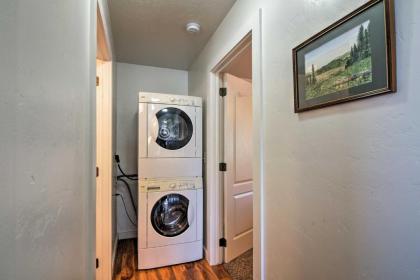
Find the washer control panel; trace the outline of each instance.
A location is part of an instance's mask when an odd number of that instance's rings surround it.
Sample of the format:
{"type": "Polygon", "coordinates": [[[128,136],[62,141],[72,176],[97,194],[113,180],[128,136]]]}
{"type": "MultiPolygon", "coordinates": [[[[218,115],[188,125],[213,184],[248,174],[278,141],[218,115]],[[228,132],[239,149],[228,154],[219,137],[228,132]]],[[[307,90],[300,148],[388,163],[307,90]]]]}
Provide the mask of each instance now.
{"type": "Polygon", "coordinates": [[[139,95],[139,102],[142,103],[149,103],[164,104],[177,105],[192,106],[201,107],[202,105],[202,100],[200,97],[186,96],[178,95],[162,94],[154,93],[140,92],[139,95]]]}
{"type": "Polygon", "coordinates": [[[176,178],[170,179],[172,178],[158,179],[139,179],[139,188],[140,192],[154,192],[184,190],[199,189],[203,189],[202,177],[194,177],[192,178],[176,178]]]}

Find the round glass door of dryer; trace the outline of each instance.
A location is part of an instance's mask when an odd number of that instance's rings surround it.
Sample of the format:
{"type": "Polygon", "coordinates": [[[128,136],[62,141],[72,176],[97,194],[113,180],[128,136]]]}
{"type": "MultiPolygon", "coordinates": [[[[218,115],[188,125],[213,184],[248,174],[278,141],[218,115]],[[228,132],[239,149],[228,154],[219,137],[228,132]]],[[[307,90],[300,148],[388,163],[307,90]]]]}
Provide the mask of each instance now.
{"type": "Polygon", "coordinates": [[[164,196],[155,203],[151,212],[151,223],[156,232],[163,236],[168,237],[174,237],[179,235],[186,231],[189,227],[188,218],[188,214],[189,200],[184,196],[180,194],[169,194],[164,196]]]}
{"type": "Polygon", "coordinates": [[[189,116],[183,111],[177,108],[168,107],[161,110],[156,113],[156,118],[157,116],[159,126],[158,131],[156,142],[159,146],[169,150],[177,150],[182,148],[188,144],[192,137],[193,133],[193,125],[191,120],[189,116]]]}

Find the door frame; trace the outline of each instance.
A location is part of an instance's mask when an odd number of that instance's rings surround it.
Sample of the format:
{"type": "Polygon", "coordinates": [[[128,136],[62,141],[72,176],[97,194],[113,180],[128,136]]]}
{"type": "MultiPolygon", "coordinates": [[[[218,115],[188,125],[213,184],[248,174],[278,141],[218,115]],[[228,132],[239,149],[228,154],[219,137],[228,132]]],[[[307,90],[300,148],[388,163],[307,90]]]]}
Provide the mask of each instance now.
{"type": "Polygon", "coordinates": [[[258,13],[252,21],[250,27],[232,46],[223,57],[210,71],[210,94],[208,98],[207,129],[207,139],[213,143],[208,143],[206,164],[207,208],[207,239],[206,257],[211,265],[223,263],[223,250],[219,245],[219,239],[223,237],[224,233],[223,222],[224,224],[223,173],[219,171],[219,163],[222,159],[221,151],[223,136],[220,116],[222,103],[219,94],[219,88],[223,86],[220,75],[223,70],[248,44],[252,44],[252,68],[253,81],[252,88],[253,110],[253,156],[254,160],[253,171],[254,186],[253,211],[253,279],[265,279],[264,238],[264,209],[263,205],[264,183],[264,140],[263,95],[262,48],[262,12],[260,8],[258,13]]]}
{"type": "Polygon", "coordinates": [[[113,105],[114,100],[113,89],[113,78],[114,68],[111,42],[107,28],[104,21],[106,14],[104,14],[105,7],[102,6],[102,1],[97,1],[96,5],[97,9],[96,14],[96,56],[97,60],[96,67],[96,75],[100,74],[99,84],[96,88],[96,118],[95,122],[96,126],[96,165],[97,169],[96,188],[96,239],[96,256],[99,267],[96,268],[96,279],[105,280],[112,280],[113,263],[115,247],[113,243],[113,196],[114,174],[113,162],[114,144],[113,130],[115,129],[113,120],[114,116],[113,105]]]}

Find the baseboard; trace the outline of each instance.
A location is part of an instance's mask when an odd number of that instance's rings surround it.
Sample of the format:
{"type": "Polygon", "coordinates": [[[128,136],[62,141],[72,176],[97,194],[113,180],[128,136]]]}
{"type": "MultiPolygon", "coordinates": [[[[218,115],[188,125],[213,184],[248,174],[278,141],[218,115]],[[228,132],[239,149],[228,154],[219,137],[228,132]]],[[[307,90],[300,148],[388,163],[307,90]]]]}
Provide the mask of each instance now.
{"type": "Polygon", "coordinates": [[[114,268],[118,246],[119,236],[117,232],[113,246],[112,259],[111,265],[112,269],[112,273],[114,273],[114,268]]]}
{"type": "Polygon", "coordinates": [[[207,249],[204,245],[203,247],[204,255],[206,260],[209,262],[210,258],[209,260],[209,254],[207,249]]]}
{"type": "Polygon", "coordinates": [[[118,234],[119,240],[130,239],[137,238],[137,232],[135,229],[135,231],[119,232],[118,234]]]}

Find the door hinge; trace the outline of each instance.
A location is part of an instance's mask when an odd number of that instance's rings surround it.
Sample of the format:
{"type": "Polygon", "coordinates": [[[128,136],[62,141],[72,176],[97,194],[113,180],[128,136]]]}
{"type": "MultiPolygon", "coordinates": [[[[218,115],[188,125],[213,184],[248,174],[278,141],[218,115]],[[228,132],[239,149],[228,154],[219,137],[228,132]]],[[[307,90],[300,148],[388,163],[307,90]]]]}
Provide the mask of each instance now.
{"type": "Polygon", "coordinates": [[[227,88],[223,87],[219,89],[219,94],[221,97],[225,97],[227,94],[227,88]]]}
{"type": "Polygon", "coordinates": [[[96,167],[96,177],[99,177],[99,167],[96,167]]]}
{"type": "Polygon", "coordinates": [[[219,238],[219,246],[222,247],[227,247],[227,242],[225,238],[221,238],[220,240],[219,238]]]}
{"type": "Polygon", "coordinates": [[[96,77],[96,86],[99,86],[100,82],[100,79],[97,75],[96,77]]]}
{"type": "Polygon", "coordinates": [[[219,171],[220,171],[224,172],[227,171],[227,164],[223,162],[219,163],[219,171]]]}
{"type": "Polygon", "coordinates": [[[96,268],[99,268],[99,260],[100,259],[96,258],[96,268]]]}

